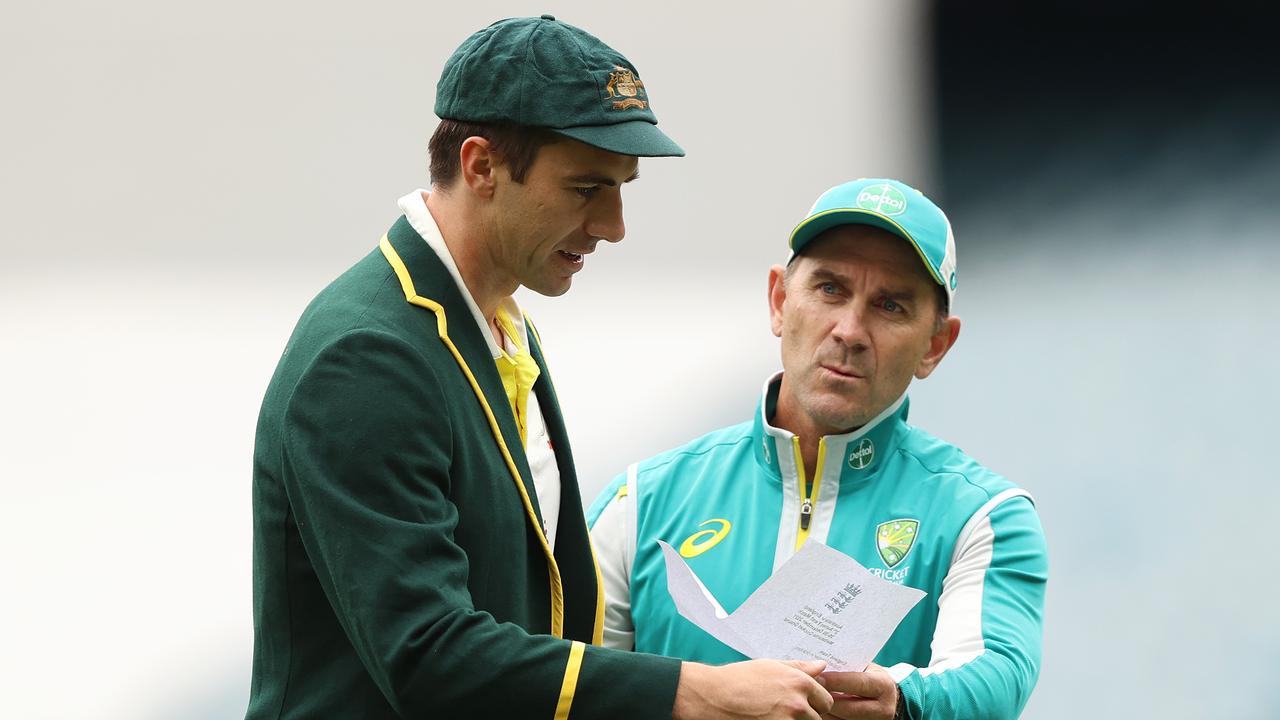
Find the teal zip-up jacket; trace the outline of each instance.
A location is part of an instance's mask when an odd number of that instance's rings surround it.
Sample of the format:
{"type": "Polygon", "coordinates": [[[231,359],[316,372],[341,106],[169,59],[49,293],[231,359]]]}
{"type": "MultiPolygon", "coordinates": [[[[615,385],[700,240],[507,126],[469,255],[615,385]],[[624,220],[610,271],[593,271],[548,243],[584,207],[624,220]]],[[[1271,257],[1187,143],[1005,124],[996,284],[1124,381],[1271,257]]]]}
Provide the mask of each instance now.
{"type": "Polygon", "coordinates": [[[929,593],[907,616],[875,659],[899,682],[909,718],[965,719],[1018,717],[1036,682],[1039,672],[1047,556],[1043,532],[1029,494],[946,443],[908,424],[905,395],[859,431],[821,438],[816,478],[805,478],[796,436],[770,425],[781,375],[769,379],[755,420],[717,431],[633,466],[608,485],[587,513],[606,589],[605,645],[712,663],[737,661],[744,658],[679,615],[667,592],[665,568],[658,539],[675,546],[726,611],[732,612],[807,540],[817,540],[846,553],[883,578],[929,593]]]}

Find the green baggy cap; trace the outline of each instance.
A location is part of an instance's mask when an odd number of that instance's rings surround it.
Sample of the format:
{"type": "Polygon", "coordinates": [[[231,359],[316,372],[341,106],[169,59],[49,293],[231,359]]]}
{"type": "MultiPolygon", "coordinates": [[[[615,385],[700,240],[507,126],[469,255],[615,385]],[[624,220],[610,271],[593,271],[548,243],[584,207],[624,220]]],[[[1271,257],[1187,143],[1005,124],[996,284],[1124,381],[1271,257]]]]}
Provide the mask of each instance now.
{"type": "Polygon", "coordinates": [[[465,122],[506,122],[544,128],[609,152],[634,156],[684,156],[683,149],[658,129],[648,93],[634,66],[621,54],[583,30],[546,15],[536,18],[503,19],[473,34],[449,57],[438,83],[435,110],[439,118],[465,122]]]}

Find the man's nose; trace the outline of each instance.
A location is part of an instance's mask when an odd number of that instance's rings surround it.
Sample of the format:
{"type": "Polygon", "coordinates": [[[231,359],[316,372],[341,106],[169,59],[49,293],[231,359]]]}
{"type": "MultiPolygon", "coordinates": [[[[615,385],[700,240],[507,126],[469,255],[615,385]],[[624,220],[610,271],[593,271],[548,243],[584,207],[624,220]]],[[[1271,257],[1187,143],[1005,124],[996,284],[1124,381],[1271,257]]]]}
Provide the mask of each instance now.
{"type": "Polygon", "coordinates": [[[589,216],[586,223],[585,230],[589,236],[616,243],[623,239],[625,232],[621,194],[618,188],[612,188],[601,197],[589,216]]]}
{"type": "Polygon", "coordinates": [[[863,349],[867,344],[866,309],[856,304],[852,304],[841,309],[835,324],[831,332],[832,336],[846,346],[852,349],[863,349]]]}

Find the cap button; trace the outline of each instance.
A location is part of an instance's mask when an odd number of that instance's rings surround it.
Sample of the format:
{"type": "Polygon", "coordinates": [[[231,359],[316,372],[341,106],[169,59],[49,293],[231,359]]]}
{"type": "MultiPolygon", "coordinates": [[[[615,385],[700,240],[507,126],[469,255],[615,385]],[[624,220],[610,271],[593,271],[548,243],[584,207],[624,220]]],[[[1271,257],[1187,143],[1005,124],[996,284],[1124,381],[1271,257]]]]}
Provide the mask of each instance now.
{"type": "Polygon", "coordinates": [[[539,17],[544,20],[552,21],[556,20],[554,16],[550,14],[543,14],[539,17]]]}

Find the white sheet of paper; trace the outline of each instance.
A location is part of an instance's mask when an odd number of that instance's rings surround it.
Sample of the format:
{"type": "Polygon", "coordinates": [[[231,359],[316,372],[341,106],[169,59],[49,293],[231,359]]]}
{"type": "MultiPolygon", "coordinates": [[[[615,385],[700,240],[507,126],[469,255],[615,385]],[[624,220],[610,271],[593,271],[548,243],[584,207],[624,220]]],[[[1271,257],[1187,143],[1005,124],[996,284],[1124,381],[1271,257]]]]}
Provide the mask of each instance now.
{"type": "Polygon", "coordinates": [[[669,592],[680,614],[730,647],[751,658],[800,659],[823,659],[833,671],[864,670],[890,637],[903,618],[928,593],[877,578],[854,559],[823,544],[810,540],[732,613],[726,613],[675,549],[660,540],[666,566],[669,592]]]}

